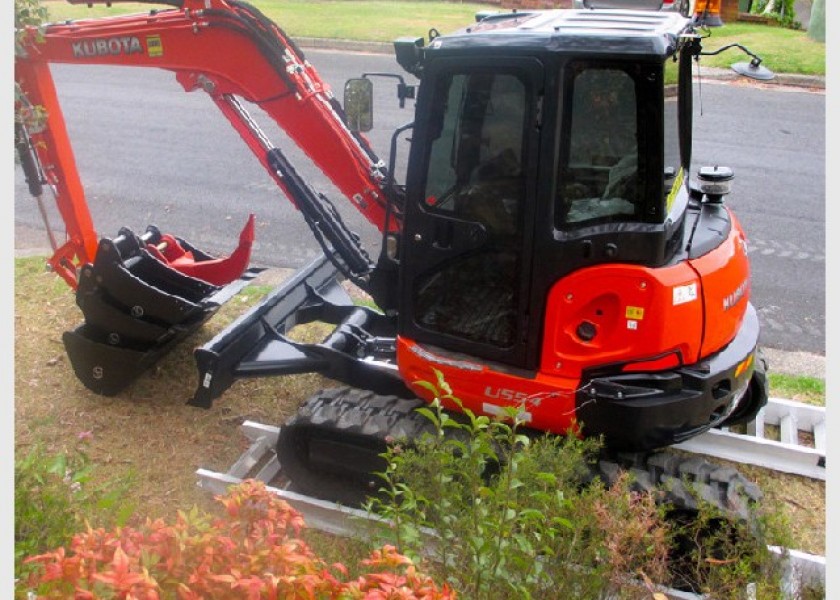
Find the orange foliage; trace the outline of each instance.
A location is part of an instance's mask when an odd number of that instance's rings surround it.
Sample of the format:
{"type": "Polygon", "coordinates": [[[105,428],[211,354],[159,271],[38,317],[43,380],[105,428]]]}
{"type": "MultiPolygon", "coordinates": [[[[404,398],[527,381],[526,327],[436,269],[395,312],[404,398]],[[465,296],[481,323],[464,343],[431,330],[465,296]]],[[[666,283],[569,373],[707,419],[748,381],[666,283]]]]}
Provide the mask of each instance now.
{"type": "Polygon", "coordinates": [[[196,511],[179,514],[176,524],[168,525],[162,520],[148,520],[141,528],[91,529],[75,536],[68,549],[62,548],[26,560],[42,566],[29,578],[28,588],[37,592],[39,598],[152,600],[165,599],[192,600],[233,599],[264,600],[330,599],[345,600],[454,600],[456,594],[445,585],[439,586],[427,576],[418,572],[413,562],[390,545],[374,552],[362,564],[365,574],[347,582],[347,568],[340,564],[326,565],[298,536],[305,525],[302,516],[284,501],[268,491],[262,482],[249,480],[230,489],[227,495],[215,498],[225,507],[225,518],[213,519],[196,511]]]}

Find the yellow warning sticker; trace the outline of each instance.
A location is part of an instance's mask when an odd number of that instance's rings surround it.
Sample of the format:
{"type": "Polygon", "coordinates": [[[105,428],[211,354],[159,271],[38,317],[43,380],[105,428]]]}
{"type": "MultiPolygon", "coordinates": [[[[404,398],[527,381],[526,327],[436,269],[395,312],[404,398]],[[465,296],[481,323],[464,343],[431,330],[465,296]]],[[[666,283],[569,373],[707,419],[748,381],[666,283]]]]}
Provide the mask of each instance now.
{"type": "Polygon", "coordinates": [[[644,317],[644,308],[641,307],[627,306],[625,315],[627,319],[642,320],[644,317]]]}
{"type": "Polygon", "coordinates": [[[163,55],[163,50],[162,43],[161,39],[159,35],[146,36],[147,52],[150,57],[159,57],[163,55]]]}
{"type": "Polygon", "coordinates": [[[681,166],[675,178],[670,191],[666,199],[666,212],[670,212],[671,208],[672,208],[677,195],[682,187],[685,175],[684,170],[681,166]]]}

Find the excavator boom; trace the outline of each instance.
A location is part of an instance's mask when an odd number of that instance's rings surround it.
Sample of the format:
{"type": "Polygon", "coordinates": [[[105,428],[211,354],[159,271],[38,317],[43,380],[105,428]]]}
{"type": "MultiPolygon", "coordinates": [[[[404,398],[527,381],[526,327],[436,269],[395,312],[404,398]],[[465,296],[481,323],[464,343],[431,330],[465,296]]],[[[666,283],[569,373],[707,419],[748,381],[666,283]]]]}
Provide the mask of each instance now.
{"type": "MultiPolygon", "coordinates": [[[[308,202],[317,204],[321,201],[312,190],[302,191],[277,149],[246,112],[246,101],[262,109],[333,182],[351,204],[380,230],[398,228],[398,215],[391,213],[391,225],[387,224],[384,163],[378,158],[363,135],[348,128],[340,104],[297,47],[282,30],[253,7],[243,2],[218,0],[204,1],[185,0],[179,7],[140,14],[49,24],[41,36],[33,28],[25,44],[26,55],[16,58],[16,79],[30,104],[44,106],[48,121],[43,129],[30,132],[32,145],[47,178],[55,189],[58,208],[67,227],[70,240],[49,262],[75,287],[71,264],[78,266],[94,260],[98,239],[87,205],[48,64],[53,63],[112,65],[160,68],[171,71],[185,91],[203,90],[210,96],[272,178],[309,220],[323,226],[324,215],[300,204],[307,204],[306,193],[315,199],[308,202]]],[[[328,242],[359,256],[349,233],[339,227],[324,233],[328,242]]],[[[356,255],[346,260],[356,265],[356,272],[368,268],[356,255]]]]}
{"type": "Polygon", "coordinates": [[[297,207],[336,268],[345,276],[365,288],[375,267],[356,234],[348,229],[330,200],[314,190],[248,114],[248,104],[263,110],[324,173],[348,201],[382,232],[399,231],[401,215],[395,204],[389,207],[388,174],[363,134],[349,129],[341,105],[295,44],[275,24],[249,4],[235,0],[185,1],[172,8],[144,13],[55,23],[23,32],[23,52],[15,58],[16,78],[24,102],[44,109],[44,123],[19,123],[15,141],[30,189],[40,203],[44,183],[51,189],[67,231],[67,241],[55,245],[48,263],[77,293],[77,301],[85,316],[85,325],[65,334],[65,346],[77,376],[94,392],[116,394],[166,351],[209,318],[221,304],[262,269],[248,269],[254,234],[254,214],[242,230],[238,247],[227,258],[209,255],[182,239],[152,227],[142,236],[123,228],[115,238],[100,238],[90,213],[50,69],[52,63],[158,68],[172,72],[184,90],[206,92],[287,198],[297,207]]]}

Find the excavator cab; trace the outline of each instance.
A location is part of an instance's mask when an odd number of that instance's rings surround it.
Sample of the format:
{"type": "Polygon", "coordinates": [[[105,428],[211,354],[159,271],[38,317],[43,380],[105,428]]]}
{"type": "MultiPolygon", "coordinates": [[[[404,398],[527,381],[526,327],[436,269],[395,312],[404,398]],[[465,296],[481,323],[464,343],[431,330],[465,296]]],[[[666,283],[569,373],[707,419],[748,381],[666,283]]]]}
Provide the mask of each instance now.
{"type": "MultiPolygon", "coordinates": [[[[613,47],[598,42],[608,17],[566,12],[550,16],[513,14],[484,19],[463,33],[436,39],[425,51],[407,184],[408,203],[401,259],[401,336],[531,371],[538,368],[548,293],[552,284],[576,270],[606,263],[629,263],[661,266],[675,256],[688,199],[687,177],[690,157],[679,156],[678,101],[665,97],[665,67],[678,57],[690,69],[691,43],[678,35],[686,21],[671,14],[636,16],[640,33],[624,37],[613,47]],[[663,32],[671,33],[670,42],[651,46],[651,39],[664,42],[663,32]],[[501,44],[500,37],[521,39],[501,44]]],[[[618,36],[624,21],[612,18],[618,36]]]]}
{"type": "MultiPolygon", "coordinates": [[[[719,196],[704,194],[690,185],[692,96],[691,63],[701,50],[687,19],[673,13],[542,11],[486,17],[467,29],[434,39],[425,49],[407,40],[397,52],[409,69],[421,77],[406,185],[405,221],[400,252],[398,363],[405,382],[433,381],[440,370],[469,410],[493,414],[514,399],[553,397],[553,402],[535,402],[527,414],[535,428],[561,433],[582,419],[591,434],[604,434],[614,446],[632,449],[664,446],[724,422],[741,406],[744,414],[754,414],[766,396],[761,372],[751,386],[758,327],[754,309],[745,301],[724,309],[726,297],[748,286],[749,272],[742,230],[719,196]],[[730,356],[711,369],[706,359],[728,349],[730,356]],[[622,427],[615,415],[625,414],[636,426],[622,427]],[[676,85],[666,85],[666,69],[673,67],[676,85]]],[[[411,389],[430,400],[429,392],[417,384],[411,389]]]]}

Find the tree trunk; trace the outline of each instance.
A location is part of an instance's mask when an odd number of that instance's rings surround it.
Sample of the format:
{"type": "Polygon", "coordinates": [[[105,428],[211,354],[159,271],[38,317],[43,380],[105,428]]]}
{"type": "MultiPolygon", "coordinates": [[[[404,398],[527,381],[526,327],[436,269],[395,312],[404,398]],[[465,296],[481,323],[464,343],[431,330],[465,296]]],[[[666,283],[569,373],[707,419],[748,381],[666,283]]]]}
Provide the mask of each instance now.
{"type": "Polygon", "coordinates": [[[825,43],[825,0],[814,0],[811,9],[810,18],[807,33],[808,37],[819,42],[825,43]]]}

